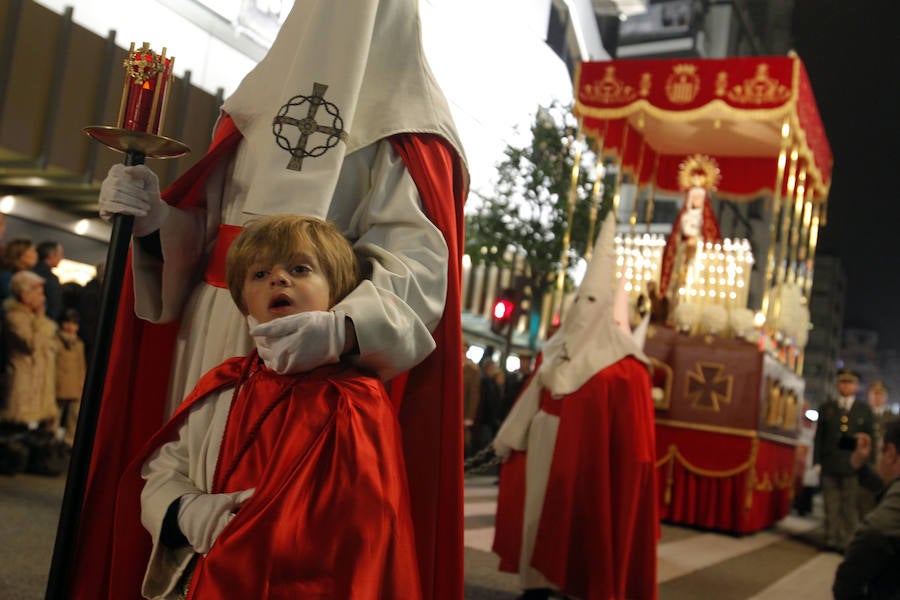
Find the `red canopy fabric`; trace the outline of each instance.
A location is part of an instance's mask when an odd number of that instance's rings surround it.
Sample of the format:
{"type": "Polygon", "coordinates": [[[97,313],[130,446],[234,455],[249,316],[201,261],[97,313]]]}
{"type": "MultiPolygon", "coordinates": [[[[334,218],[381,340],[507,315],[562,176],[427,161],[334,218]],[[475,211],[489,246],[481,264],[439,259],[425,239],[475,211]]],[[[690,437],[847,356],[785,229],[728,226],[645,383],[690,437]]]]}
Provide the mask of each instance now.
{"type": "Polygon", "coordinates": [[[789,123],[791,146],[798,153],[798,168],[805,168],[816,200],[824,200],[830,185],[833,159],[803,62],[795,55],[783,57],[747,57],[720,59],[625,60],[581,63],[575,78],[575,112],[582,120],[582,127],[590,136],[603,140],[603,153],[621,160],[623,168],[642,185],[653,180],[661,190],[678,191],[678,166],[689,154],[704,153],[717,161],[721,172],[717,194],[737,199],[753,197],[774,190],[782,144],[782,126],[789,123]]]}

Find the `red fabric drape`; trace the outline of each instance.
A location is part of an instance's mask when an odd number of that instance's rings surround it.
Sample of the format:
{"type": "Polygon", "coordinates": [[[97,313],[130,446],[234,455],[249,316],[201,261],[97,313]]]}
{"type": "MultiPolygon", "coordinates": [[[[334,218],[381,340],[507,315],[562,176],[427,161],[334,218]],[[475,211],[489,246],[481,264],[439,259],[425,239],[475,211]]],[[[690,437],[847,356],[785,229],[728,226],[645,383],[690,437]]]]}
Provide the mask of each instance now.
{"type": "Polygon", "coordinates": [[[750,533],[769,527],[785,516],[790,509],[794,446],[756,438],[673,427],[657,424],[657,475],[661,518],[670,522],[735,533],[750,533]]]}

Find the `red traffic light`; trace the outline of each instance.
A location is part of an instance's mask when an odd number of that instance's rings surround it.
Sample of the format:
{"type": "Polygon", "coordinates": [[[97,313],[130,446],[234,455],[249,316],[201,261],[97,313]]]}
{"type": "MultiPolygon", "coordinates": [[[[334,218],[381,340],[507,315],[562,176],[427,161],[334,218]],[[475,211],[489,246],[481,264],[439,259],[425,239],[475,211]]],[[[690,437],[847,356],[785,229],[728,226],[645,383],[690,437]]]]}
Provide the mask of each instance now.
{"type": "Polygon", "coordinates": [[[504,298],[500,298],[495,301],[492,310],[492,316],[494,320],[504,322],[511,319],[514,309],[514,305],[512,301],[504,298]]]}

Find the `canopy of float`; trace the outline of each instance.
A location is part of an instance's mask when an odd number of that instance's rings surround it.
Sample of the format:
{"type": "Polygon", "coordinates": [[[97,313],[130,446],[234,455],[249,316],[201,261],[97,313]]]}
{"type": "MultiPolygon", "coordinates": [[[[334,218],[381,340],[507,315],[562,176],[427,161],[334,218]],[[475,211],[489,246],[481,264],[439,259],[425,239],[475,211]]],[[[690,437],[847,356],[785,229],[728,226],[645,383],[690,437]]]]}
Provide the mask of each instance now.
{"type": "Polygon", "coordinates": [[[832,155],[804,65],[797,55],[784,56],[747,57],[716,59],[623,60],[580,63],[576,74],[574,111],[581,121],[583,131],[593,139],[597,150],[618,161],[639,185],[654,184],[657,191],[679,192],[679,167],[689,155],[703,154],[715,159],[721,173],[716,194],[733,200],[752,199],[781,187],[781,193],[790,193],[787,172],[803,175],[809,200],[822,203],[827,196],[832,170],[832,155]]]}

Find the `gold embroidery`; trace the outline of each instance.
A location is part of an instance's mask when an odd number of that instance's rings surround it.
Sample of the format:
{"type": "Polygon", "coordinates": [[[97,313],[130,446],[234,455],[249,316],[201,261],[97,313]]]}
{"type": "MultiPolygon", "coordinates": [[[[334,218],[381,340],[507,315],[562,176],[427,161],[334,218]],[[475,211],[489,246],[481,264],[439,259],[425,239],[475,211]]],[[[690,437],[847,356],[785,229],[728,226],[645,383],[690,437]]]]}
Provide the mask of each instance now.
{"type": "Polygon", "coordinates": [[[667,79],[665,87],[666,95],[670,102],[674,104],[686,104],[692,102],[696,97],[700,89],[700,78],[697,72],[697,66],[690,64],[680,64],[673,67],[673,71],[667,79]]]}
{"type": "Polygon", "coordinates": [[[613,104],[626,103],[636,99],[637,93],[632,86],[627,85],[621,80],[615,77],[615,66],[607,66],[603,77],[598,83],[587,83],[582,88],[582,94],[586,99],[592,103],[601,104],[613,104]]]}
{"type": "Polygon", "coordinates": [[[756,105],[781,103],[791,98],[791,89],[768,75],[769,66],[765,63],[760,63],[757,67],[756,75],[752,78],[745,79],[743,83],[735,86],[727,94],[727,99],[737,104],[749,104],[756,105]]]}
{"type": "Polygon", "coordinates": [[[724,71],[720,71],[717,75],[715,91],[715,95],[718,97],[724,96],[726,92],[728,83],[728,74],[724,71]]]}
{"type": "Polygon", "coordinates": [[[640,96],[646,98],[649,94],[651,87],[651,74],[648,72],[644,72],[641,76],[639,87],[639,92],[640,96]]]}

